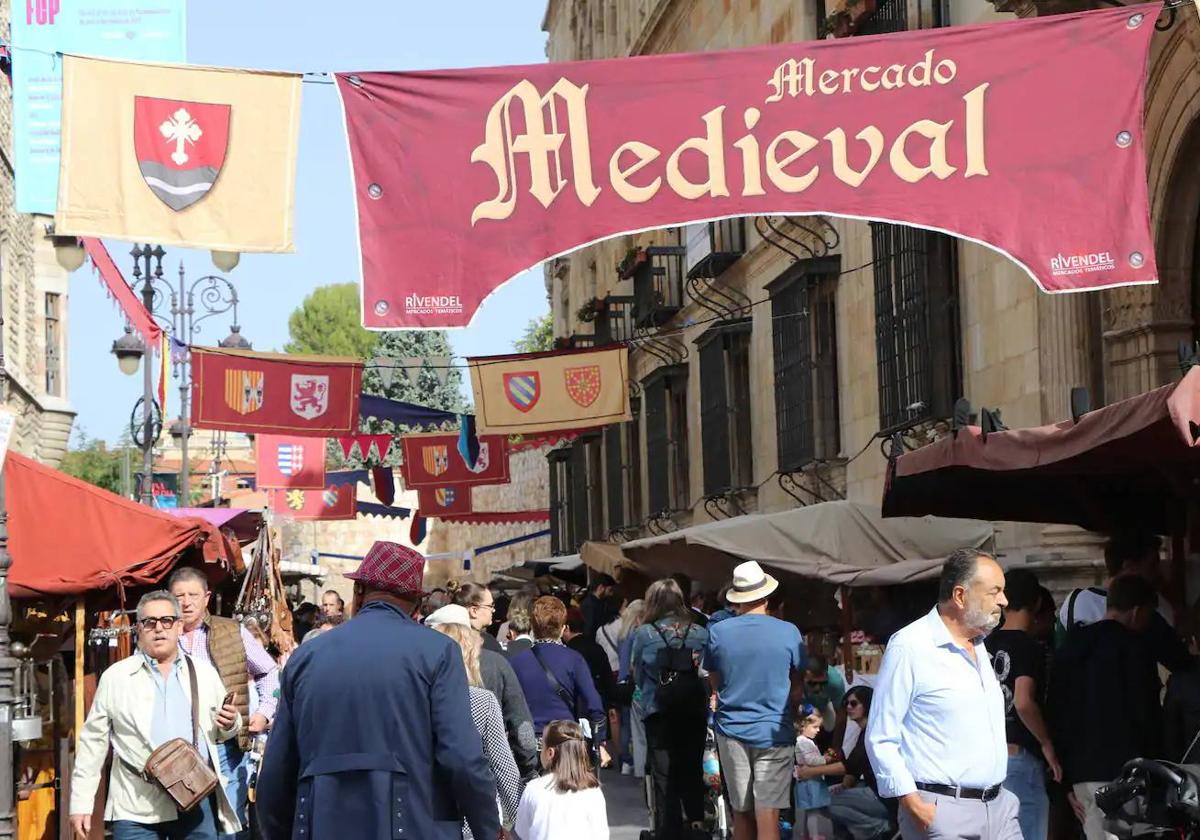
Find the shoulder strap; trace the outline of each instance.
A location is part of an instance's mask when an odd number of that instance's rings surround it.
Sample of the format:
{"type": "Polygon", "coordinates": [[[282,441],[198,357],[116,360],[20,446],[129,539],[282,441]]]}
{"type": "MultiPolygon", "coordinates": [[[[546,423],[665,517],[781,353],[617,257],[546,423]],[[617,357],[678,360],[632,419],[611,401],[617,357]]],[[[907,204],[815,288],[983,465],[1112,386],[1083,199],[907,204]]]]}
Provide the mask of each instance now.
{"type": "Polygon", "coordinates": [[[572,714],[575,714],[575,704],[573,699],[539,654],[535,644],[530,650],[543,670],[552,689],[566,705],[572,714]]]}
{"type": "Polygon", "coordinates": [[[1076,601],[1081,589],[1074,589],[1071,593],[1068,599],[1067,614],[1067,630],[1073,629],[1075,625],[1074,614],[1076,601]]]}
{"type": "Polygon", "coordinates": [[[612,638],[611,634],[609,633],[606,624],[606,626],[600,628],[600,632],[611,647],[615,650],[617,649],[617,645],[612,638]]]}
{"type": "Polygon", "coordinates": [[[198,749],[199,734],[198,719],[198,682],[194,665],[190,656],[185,655],[185,661],[188,669],[191,692],[191,714],[193,726],[193,746],[198,749]]]}
{"type": "MultiPolygon", "coordinates": [[[[682,641],[678,649],[686,648],[686,639],[691,627],[694,623],[688,622],[682,634],[676,637],[682,641]]],[[[650,625],[657,631],[667,648],[672,648],[661,628],[656,624],[650,625]]]]}

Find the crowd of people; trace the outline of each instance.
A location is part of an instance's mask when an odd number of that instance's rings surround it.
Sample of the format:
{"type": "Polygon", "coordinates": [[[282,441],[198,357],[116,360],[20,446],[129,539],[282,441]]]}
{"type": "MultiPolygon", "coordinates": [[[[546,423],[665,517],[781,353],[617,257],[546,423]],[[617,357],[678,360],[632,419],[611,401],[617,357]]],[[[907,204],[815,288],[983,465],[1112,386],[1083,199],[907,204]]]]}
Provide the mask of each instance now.
{"type": "Polygon", "coordinates": [[[87,836],[108,753],[113,753],[104,817],[116,838],[249,838],[249,789],[256,788],[257,837],[329,837],[354,825],[353,836],[504,838],[543,840],[608,838],[601,768],[650,779],[654,840],[708,837],[713,815],[703,768],[707,744],[715,742],[722,794],[732,813],[734,839],[876,840],[893,836],[1045,840],[1055,819],[1090,840],[1109,839],[1094,794],[1136,756],[1189,758],[1200,726],[1200,676],[1156,587],[1160,545],[1151,537],[1124,534],[1108,542],[1108,586],[1072,591],[1059,606],[1033,573],[1020,567],[1005,570],[987,553],[963,549],[945,561],[933,609],[890,636],[879,673],[847,679],[789,622],[779,582],[753,561],[739,564],[715,601],[681,573],[651,583],[641,598],[623,597],[607,575],[572,596],[527,586],[510,595],[475,582],[426,593],[421,555],[394,543],[376,543],[356,572],[352,606],[331,590],[296,613],[297,647],[281,670],[256,633],[211,613],[207,578],[194,568],[177,569],[164,590],[145,594],[137,609],[138,652],[103,673],[80,740],[71,788],[71,821],[79,836],[87,836]],[[180,809],[169,780],[150,772],[152,754],[176,743],[217,780],[195,808],[180,809]]]}

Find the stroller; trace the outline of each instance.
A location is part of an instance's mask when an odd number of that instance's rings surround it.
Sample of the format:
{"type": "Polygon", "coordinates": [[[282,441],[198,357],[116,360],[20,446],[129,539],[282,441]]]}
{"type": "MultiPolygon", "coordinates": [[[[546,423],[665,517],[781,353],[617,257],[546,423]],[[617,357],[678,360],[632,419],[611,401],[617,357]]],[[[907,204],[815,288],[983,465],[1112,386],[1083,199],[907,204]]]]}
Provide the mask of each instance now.
{"type": "MultiPolygon", "coordinates": [[[[720,762],[716,742],[712,716],[710,711],[706,732],[706,739],[703,757],[703,778],[706,792],[705,801],[705,821],[707,834],[720,840],[726,840],[732,836],[729,821],[729,814],[725,801],[723,780],[720,769],[720,762]]],[[[651,819],[651,825],[655,824],[655,807],[654,787],[651,772],[645,775],[645,800],[651,819]]],[[[649,830],[643,830],[640,835],[640,840],[655,840],[655,834],[649,830]]]]}
{"type": "Polygon", "coordinates": [[[1120,779],[1100,789],[1096,795],[1096,803],[1106,816],[1105,830],[1124,838],[1168,837],[1186,840],[1200,837],[1200,765],[1182,765],[1138,757],[1126,763],[1120,779]]]}

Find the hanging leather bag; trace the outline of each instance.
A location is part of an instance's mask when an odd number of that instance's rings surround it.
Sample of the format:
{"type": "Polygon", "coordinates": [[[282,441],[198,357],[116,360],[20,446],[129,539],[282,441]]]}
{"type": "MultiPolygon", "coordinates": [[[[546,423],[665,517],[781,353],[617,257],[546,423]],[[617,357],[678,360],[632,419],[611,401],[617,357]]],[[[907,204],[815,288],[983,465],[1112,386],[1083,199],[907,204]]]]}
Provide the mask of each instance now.
{"type": "Polygon", "coordinates": [[[190,657],[185,657],[191,689],[191,714],[193,726],[193,739],[191,743],[182,738],[174,738],[162,744],[150,754],[140,775],[148,781],[156,782],[172,799],[181,813],[192,810],[216,789],[218,782],[216,774],[198,751],[199,734],[198,717],[198,687],[195,669],[190,657]]]}

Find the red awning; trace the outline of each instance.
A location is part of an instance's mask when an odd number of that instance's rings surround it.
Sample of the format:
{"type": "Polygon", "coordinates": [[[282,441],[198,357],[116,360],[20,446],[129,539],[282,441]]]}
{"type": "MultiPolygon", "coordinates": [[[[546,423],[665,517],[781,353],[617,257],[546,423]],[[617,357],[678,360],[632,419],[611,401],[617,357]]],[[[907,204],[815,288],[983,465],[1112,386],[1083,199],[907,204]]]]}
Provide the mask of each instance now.
{"type": "Polygon", "coordinates": [[[902,455],[891,464],[882,505],[884,516],[932,515],[993,520],[1074,524],[1097,532],[1140,526],[1162,534],[1183,532],[1186,518],[1186,501],[1200,479],[1200,368],[1192,368],[1180,382],[1089,412],[1077,422],[983,434],[978,427],[965,428],[930,445],[902,455]]]}
{"type": "Polygon", "coordinates": [[[222,576],[229,563],[229,546],[215,526],[201,519],[172,516],[133,502],[14,453],[9,453],[4,467],[11,564],[8,580],[10,593],[15,597],[75,594],[112,587],[145,586],[161,580],[181,557],[195,564],[208,563],[210,575],[222,576]]]}

